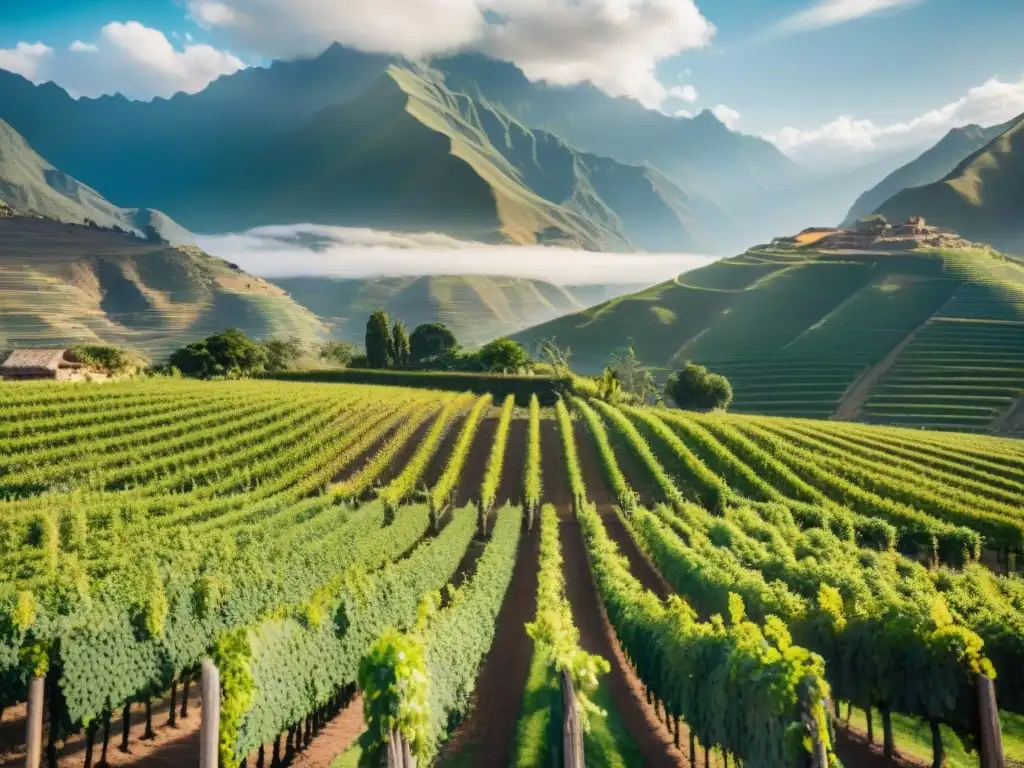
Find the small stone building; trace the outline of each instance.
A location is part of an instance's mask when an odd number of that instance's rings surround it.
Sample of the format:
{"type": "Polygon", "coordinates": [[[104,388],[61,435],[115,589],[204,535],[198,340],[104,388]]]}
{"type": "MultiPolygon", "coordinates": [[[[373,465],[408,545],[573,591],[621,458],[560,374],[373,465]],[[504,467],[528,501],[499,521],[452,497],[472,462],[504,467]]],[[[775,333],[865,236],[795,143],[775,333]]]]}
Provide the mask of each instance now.
{"type": "Polygon", "coordinates": [[[19,349],[13,351],[0,366],[0,378],[10,381],[39,380],[70,381],[83,379],[88,368],[85,364],[75,361],[66,349],[19,349]]]}

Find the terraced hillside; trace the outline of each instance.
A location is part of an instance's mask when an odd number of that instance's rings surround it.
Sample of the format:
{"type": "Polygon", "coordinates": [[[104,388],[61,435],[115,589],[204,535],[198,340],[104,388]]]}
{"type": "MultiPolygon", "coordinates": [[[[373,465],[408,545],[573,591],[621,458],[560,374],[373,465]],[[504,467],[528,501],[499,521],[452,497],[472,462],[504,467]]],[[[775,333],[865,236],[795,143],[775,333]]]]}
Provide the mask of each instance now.
{"type": "Polygon", "coordinates": [[[979,430],[1011,428],[1017,421],[1009,415],[1024,393],[1024,361],[1020,346],[1024,333],[1024,270],[1019,263],[985,250],[881,252],[828,252],[763,248],[684,274],[671,281],[532,328],[516,336],[527,344],[549,337],[572,349],[574,366],[598,372],[613,354],[631,344],[642,361],[666,371],[692,359],[729,377],[735,391],[734,411],[979,430]],[[970,349],[972,339],[985,341],[970,349]]]}
{"type": "Polygon", "coordinates": [[[105,342],[129,346],[158,358],[172,349],[230,326],[238,326],[254,337],[294,335],[309,341],[327,333],[317,318],[291,300],[283,291],[193,247],[175,247],[150,243],[132,236],[39,218],[0,217],[0,350],[20,346],[65,345],[71,343],[105,342]]]}
{"type": "Polygon", "coordinates": [[[444,276],[400,277],[365,279],[335,279],[320,277],[273,278],[272,282],[284,290],[297,302],[328,323],[334,336],[362,345],[365,335],[365,320],[376,308],[383,308],[393,317],[402,319],[410,329],[422,323],[441,322],[450,327],[461,342],[470,344],[486,342],[563,315],[579,311],[610,296],[628,292],[624,285],[565,287],[539,280],[505,277],[448,275],[444,276]]]}
{"type": "Polygon", "coordinates": [[[0,709],[0,766],[25,764],[26,696],[46,707],[50,761],[61,768],[94,764],[121,741],[117,765],[196,765],[200,666],[220,668],[218,742],[222,764],[357,764],[384,751],[389,712],[415,712],[418,727],[394,733],[424,765],[543,765],[559,757],[563,715],[586,714],[591,724],[581,743],[588,765],[724,765],[724,759],[773,768],[820,764],[865,765],[876,759],[847,720],[851,709],[884,712],[884,750],[905,768],[933,762],[957,768],[976,766],[982,725],[976,709],[992,678],[1008,764],[1024,758],[1024,517],[1024,442],[1005,439],[830,422],[631,408],[569,398],[546,410],[474,394],[369,386],[153,380],[102,385],[0,384],[0,709]],[[583,704],[562,709],[565,679],[583,704]]]}

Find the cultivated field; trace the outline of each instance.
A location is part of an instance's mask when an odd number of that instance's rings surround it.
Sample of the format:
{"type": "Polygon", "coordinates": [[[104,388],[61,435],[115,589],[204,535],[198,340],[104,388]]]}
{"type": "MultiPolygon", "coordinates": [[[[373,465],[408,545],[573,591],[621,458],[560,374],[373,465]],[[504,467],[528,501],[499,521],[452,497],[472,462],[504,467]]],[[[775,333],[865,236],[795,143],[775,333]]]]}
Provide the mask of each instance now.
{"type": "Polygon", "coordinates": [[[152,380],[99,386],[0,385],[0,640],[0,766],[21,764],[29,679],[45,679],[50,762],[58,766],[143,765],[193,765],[198,753],[196,686],[200,663],[211,657],[221,671],[220,751],[223,765],[352,765],[394,725],[382,712],[394,701],[398,727],[423,765],[543,765],[561,742],[560,669],[571,677],[589,723],[584,745],[588,765],[683,765],[730,760],[749,766],[803,766],[810,746],[833,752],[850,767],[883,759],[864,739],[865,710],[905,765],[930,761],[934,743],[953,765],[977,765],[978,679],[994,677],[1008,762],[1024,759],[1024,443],[1015,440],[834,422],[629,408],[569,398],[548,409],[453,392],[336,384],[152,380]],[[382,680],[408,680],[401,700],[382,680]]]}

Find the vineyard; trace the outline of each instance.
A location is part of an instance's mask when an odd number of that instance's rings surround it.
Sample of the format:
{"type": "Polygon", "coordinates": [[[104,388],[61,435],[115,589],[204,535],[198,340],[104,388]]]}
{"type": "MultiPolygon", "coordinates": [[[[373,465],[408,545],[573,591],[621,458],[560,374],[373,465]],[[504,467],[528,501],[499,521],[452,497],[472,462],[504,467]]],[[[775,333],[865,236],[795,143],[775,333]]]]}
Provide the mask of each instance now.
{"type": "Polygon", "coordinates": [[[551,407],[495,395],[369,385],[280,382],[195,382],[155,379],[98,386],[0,385],[0,766],[29,765],[36,750],[50,767],[196,765],[216,754],[205,766],[506,765],[745,766],[1024,765],[1024,441],[839,422],[628,407],[566,396],[551,407]]]}

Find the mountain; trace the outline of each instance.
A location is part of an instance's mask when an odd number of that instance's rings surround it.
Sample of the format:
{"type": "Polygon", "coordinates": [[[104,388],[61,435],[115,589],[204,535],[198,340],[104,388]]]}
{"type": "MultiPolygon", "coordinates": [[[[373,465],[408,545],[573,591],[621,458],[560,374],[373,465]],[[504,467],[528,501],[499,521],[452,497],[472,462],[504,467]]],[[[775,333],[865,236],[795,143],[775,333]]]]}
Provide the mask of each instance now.
{"type": "Polygon", "coordinates": [[[19,133],[0,119],[0,199],[16,211],[66,222],[85,223],[88,219],[105,228],[120,227],[142,237],[151,225],[165,240],[176,245],[195,245],[190,233],[160,212],[149,209],[121,209],[108,202],[96,191],[56,168],[35,152],[19,133]]]}
{"type": "Polygon", "coordinates": [[[951,171],[968,156],[988,143],[1006,130],[1010,123],[987,128],[971,125],[952,129],[935,145],[909,163],[898,168],[869,190],[860,195],[847,214],[841,226],[851,226],[859,219],[875,211],[886,201],[904,189],[926,185],[940,180],[951,171]]]}
{"type": "MultiPolygon", "coordinates": [[[[231,188],[232,177],[240,187],[267,163],[303,149],[291,147],[297,137],[322,137],[330,119],[349,119],[331,111],[344,105],[379,105],[382,78],[395,69],[422,72],[421,68],[383,56],[361,53],[336,45],[314,59],[280,62],[222,77],[200,93],[137,103],[119,96],[76,100],[53,84],[35,86],[19,76],[0,71],[0,116],[22,133],[44,156],[111,198],[157,206],[196,231],[217,223],[211,212],[198,210],[196,196],[211,188],[231,188]]],[[[669,117],[628,99],[613,99],[589,86],[558,88],[529,82],[516,67],[471,54],[433,61],[429,88],[443,87],[450,96],[461,95],[460,104],[448,103],[443,111],[460,111],[465,104],[496,117],[484,132],[503,155],[506,148],[494,133],[503,121],[532,141],[560,146],[554,161],[564,163],[568,154],[583,158],[590,178],[600,182],[602,164],[617,173],[629,165],[632,180],[654,204],[655,220],[665,218],[670,226],[657,236],[662,248],[726,248],[749,236],[733,212],[754,222],[750,212],[760,204],[776,204],[776,192],[802,176],[802,170],[765,140],[732,132],[708,112],[693,118],[669,117]],[[706,232],[724,232],[728,243],[709,240],[706,232]]],[[[636,222],[622,227],[643,233],[650,231],[649,208],[629,193],[611,213],[636,222]]],[[[596,208],[600,229],[610,195],[606,190],[596,208]]],[[[464,133],[461,125],[434,125],[435,131],[464,133]]],[[[388,158],[383,147],[378,159],[400,165],[408,161],[388,158]]],[[[566,171],[560,169],[548,173],[549,179],[566,171]]],[[[336,196],[346,202],[346,189],[336,196]]],[[[559,206],[564,200],[544,198],[559,206]]]]}
{"type": "Polygon", "coordinates": [[[715,223],[724,224],[728,217],[711,202],[689,196],[653,168],[629,165],[580,152],[550,133],[527,129],[496,105],[448,90],[440,74],[430,69],[392,66],[354,100],[326,108],[267,149],[255,163],[248,161],[194,192],[180,214],[197,229],[208,231],[242,230],[263,224],[294,224],[309,221],[340,226],[364,226],[411,231],[439,230],[468,239],[517,243],[562,243],[594,250],[708,250],[715,247],[715,223]]]}
{"type": "Polygon", "coordinates": [[[422,323],[441,322],[449,326],[461,342],[467,344],[481,343],[563,315],[584,309],[593,295],[605,297],[614,287],[589,286],[576,289],[558,286],[544,281],[518,278],[479,276],[426,276],[364,279],[335,279],[323,277],[274,278],[272,282],[288,293],[296,302],[312,311],[328,323],[334,336],[354,344],[363,345],[366,318],[377,308],[383,308],[395,319],[401,319],[411,329],[422,323]]]}
{"type": "Polygon", "coordinates": [[[1024,254],[1024,114],[1009,124],[1003,132],[980,149],[970,155],[939,181],[899,192],[879,207],[878,211],[895,221],[913,215],[923,216],[932,224],[955,230],[970,239],[985,242],[1010,253],[1024,254]]]}
{"type": "Polygon", "coordinates": [[[815,251],[812,246],[786,248],[774,243],[684,274],[675,279],[523,331],[513,337],[529,346],[548,338],[571,350],[574,368],[598,373],[613,355],[632,345],[638,357],[663,377],[689,360],[726,374],[735,389],[734,410],[751,412],[977,430],[996,429],[1020,398],[1024,380],[1024,265],[987,250],[966,248],[895,251],[815,251]]]}
{"type": "Polygon", "coordinates": [[[177,347],[230,326],[237,326],[253,337],[294,336],[310,341],[326,336],[326,329],[310,312],[294,303],[282,290],[196,248],[150,243],[128,234],[36,217],[0,215],[0,350],[14,347],[104,342],[131,347],[159,359],[177,347]]]}

